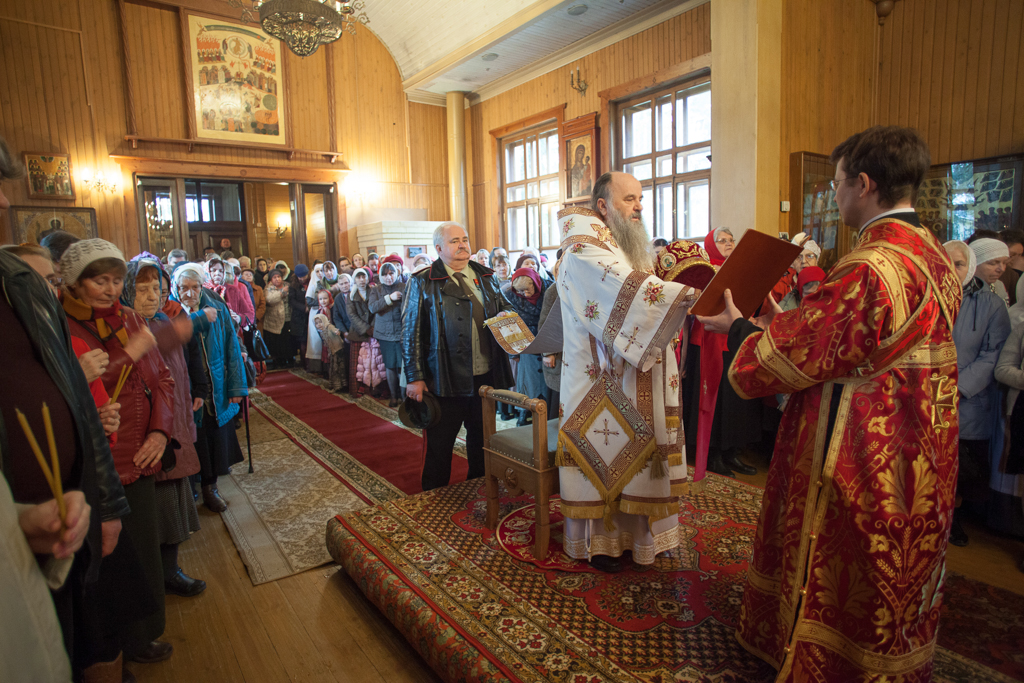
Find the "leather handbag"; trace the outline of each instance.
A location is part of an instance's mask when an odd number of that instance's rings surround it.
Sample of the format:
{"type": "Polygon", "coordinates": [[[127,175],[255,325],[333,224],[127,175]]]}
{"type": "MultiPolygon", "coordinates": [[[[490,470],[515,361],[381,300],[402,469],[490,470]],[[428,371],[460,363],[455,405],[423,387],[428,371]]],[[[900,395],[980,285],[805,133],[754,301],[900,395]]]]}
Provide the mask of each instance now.
{"type": "Polygon", "coordinates": [[[262,334],[255,325],[251,324],[243,329],[243,338],[247,353],[254,362],[268,362],[272,359],[262,334]]]}

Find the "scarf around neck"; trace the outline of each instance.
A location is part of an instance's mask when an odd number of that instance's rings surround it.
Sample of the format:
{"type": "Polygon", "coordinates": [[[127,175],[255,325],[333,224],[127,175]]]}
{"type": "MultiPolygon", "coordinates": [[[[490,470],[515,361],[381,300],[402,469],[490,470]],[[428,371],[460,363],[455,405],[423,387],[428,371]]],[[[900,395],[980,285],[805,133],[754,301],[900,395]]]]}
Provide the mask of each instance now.
{"type": "Polygon", "coordinates": [[[116,336],[122,347],[128,344],[128,335],[124,323],[124,313],[120,302],[115,302],[114,306],[107,308],[92,307],[65,291],[61,301],[66,314],[80,322],[91,321],[95,322],[100,341],[105,344],[112,338],[116,336]]]}

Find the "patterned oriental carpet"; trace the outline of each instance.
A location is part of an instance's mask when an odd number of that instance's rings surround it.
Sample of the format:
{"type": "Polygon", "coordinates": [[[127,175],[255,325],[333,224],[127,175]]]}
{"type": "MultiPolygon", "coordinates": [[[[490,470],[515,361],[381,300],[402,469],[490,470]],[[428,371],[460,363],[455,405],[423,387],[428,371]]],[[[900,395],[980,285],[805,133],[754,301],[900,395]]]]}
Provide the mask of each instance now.
{"type": "MultiPolygon", "coordinates": [[[[301,421],[316,433],[406,494],[422,492],[421,477],[423,454],[423,439],[418,431],[409,429],[398,423],[395,411],[390,410],[368,397],[363,397],[357,401],[328,392],[320,386],[324,382],[301,371],[269,373],[259,389],[285,411],[295,416],[301,416],[301,421]]],[[[464,458],[455,457],[452,464],[452,478],[456,481],[464,480],[469,468],[464,458]]]]}
{"type": "MultiPolygon", "coordinates": [[[[710,475],[704,492],[681,504],[682,544],[667,557],[659,557],[652,567],[633,566],[618,575],[602,575],[560,553],[560,514],[552,516],[552,543],[547,559],[538,563],[531,557],[533,501],[529,496],[503,500],[496,534],[484,528],[485,498],[480,479],[338,515],[328,523],[327,544],[330,553],[445,681],[556,681],[563,683],[702,681],[708,683],[755,683],[773,681],[774,671],[740,647],[733,634],[738,621],[744,575],[762,490],[731,479],[710,475]]],[[[958,615],[937,649],[934,681],[953,683],[1016,681],[1022,666],[1021,598],[960,577],[951,577],[950,601],[958,615]]]]}

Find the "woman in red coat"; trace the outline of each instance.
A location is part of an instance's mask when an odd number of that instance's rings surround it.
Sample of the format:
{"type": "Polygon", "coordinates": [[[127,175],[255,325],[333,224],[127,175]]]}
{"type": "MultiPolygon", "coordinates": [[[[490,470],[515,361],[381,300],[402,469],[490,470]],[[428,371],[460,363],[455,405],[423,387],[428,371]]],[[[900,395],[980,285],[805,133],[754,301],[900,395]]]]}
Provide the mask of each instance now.
{"type": "Polygon", "coordinates": [[[164,584],[159,543],[155,497],[155,474],[161,470],[161,460],[174,428],[174,382],[157,349],[156,339],[141,316],[120,304],[126,265],[118,247],[99,238],[76,242],[62,255],[61,266],[67,289],[62,299],[71,334],[86,343],[92,349],[104,349],[110,362],[101,378],[108,393],[113,394],[125,367],[130,369],[117,401],[120,405],[120,423],[116,443],[110,447],[132,513],[123,519],[122,541],[101,566],[98,594],[103,616],[99,631],[110,635],[104,639],[97,633],[94,647],[103,651],[101,661],[114,660],[122,650],[127,658],[141,662],[161,661],[171,655],[172,645],[158,640],[164,630],[164,584]]]}

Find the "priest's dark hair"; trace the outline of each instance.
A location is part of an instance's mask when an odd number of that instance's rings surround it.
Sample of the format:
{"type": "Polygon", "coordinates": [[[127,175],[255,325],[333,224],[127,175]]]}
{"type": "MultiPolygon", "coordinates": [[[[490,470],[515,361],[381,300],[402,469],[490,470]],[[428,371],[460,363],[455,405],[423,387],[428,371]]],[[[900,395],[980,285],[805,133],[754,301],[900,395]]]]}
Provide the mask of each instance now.
{"type": "Polygon", "coordinates": [[[879,204],[884,207],[893,207],[897,202],[907,199],[914,201],[920,185],[931,165],[929,148],[917,131],[910,128],[895,126],[874,126],[851,136],[832,150],[830,162],[837,165],[843,159],[846,177],[853,177],[863,173],[876,183],[879,194],[879,204]]]}
{"type": "Polygon", "coordinates": [[[24,166],[17,160],[11,152],[4,138],[0,137],[0,181],[18,179],[23,178],[25,174],[24,166]]]}
{"type": "Polygon", "coordinates": [[[613,177],[611,172],[605,172],[598,178],[593,187],[591,198],[591,208],[599,213],[598,202],[599,199],[604,199],[607,206],[611,204],[610,186],[613,177]]]}

